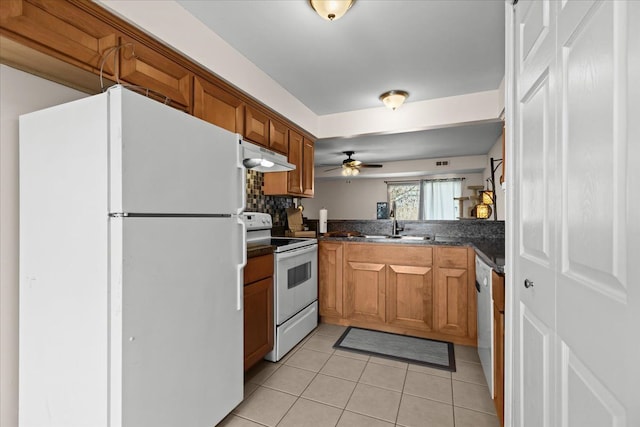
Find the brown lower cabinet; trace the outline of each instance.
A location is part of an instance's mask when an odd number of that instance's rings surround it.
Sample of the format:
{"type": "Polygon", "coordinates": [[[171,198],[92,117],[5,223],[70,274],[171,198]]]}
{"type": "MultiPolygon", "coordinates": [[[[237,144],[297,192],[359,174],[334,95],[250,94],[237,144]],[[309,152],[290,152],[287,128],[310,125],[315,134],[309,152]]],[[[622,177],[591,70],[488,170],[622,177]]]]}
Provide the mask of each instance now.
{"type": "Polygon", "coordinates": [[[504,426],[504,342],[505,320],[505,297],[504,276],[492,271],[493,314],[494,312],[494,389],[494,402],[497,415],[500,421],[500,425],[504,426]]]}
{"type": "Polygon", "coordinates": [[[319,311],[323,322],[361,327],[423,337],[444,340],[467,345],[476,345],[476,312],[474,250],[467,247],[381,244],[352,242],[321,241],[319,245],[319,311]]]}
{"type": "Polygon", "coordinates": [[[244,274],[244,370],[246,371],[258,362],[269,352],[273,349],[274,340],[273,289],[273,253],[248,259],[244,274]]]}

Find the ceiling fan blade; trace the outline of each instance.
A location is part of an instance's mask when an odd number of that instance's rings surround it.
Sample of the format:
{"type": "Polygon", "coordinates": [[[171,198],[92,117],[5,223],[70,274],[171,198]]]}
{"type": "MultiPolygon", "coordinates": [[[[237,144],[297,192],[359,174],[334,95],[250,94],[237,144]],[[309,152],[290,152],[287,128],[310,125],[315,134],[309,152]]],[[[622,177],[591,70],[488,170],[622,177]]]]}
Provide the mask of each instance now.
{"type": "Polygon", "coordinates": [[[325,172],[327,172],[335,170],[342,169],[343,167],[342,165],[340,166],[335,167],[325,170],[325,172]]]}
{"type": "Polygon", "coordinates": [[[380,168],[384,166],[381,164],[360,164],[359,167],[368,168],[380,168]]]}

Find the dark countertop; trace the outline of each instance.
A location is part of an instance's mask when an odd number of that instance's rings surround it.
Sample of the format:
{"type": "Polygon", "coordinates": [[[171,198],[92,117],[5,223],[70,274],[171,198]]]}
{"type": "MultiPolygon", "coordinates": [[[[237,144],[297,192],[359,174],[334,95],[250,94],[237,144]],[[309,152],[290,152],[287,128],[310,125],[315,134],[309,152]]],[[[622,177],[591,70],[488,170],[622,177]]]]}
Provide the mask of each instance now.
{"type": "Polygon", "coordinates": [[[339,241],[364,243],[412,245],[451,246],[471,246],[482,259],[499,274],[504,274],[505,254],[505,242],[503,238],[481,238],[450,236],[437,236],[436,234],[435,239],[421,240],[406,240],[382,238],[376,239],[361,237],[320,237],[318,241],[339,241]]]}
{"type": "Polygon", "coordinates": [[[256,243],[247,243],[247,258],[251,258],[266,255],[271,254],[275,251],[276,247],[272,245],[268,245],[256,243]]]}

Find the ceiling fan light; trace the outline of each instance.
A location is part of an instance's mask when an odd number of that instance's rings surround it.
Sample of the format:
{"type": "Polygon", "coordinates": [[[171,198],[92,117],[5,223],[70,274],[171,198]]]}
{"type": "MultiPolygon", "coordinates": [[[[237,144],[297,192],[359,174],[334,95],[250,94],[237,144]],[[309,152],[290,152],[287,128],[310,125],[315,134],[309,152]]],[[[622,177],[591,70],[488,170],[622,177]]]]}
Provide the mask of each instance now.
{"type": "Polygon", "coordinates": [[[351,175],[354,176],[358,175],[359,173],[359,169],[355,168],[353,168],[351,172],[351,175]]]}
{"type": "Polygon", "coordinates": [[[351,168],[345,167],[344,169],[343,167],[342,174],[344,176],[349,176],[353,173],[352,172],[351,168]]]}
{"type": "Polygon", "coordinates": [[[382,94],[379,98],[384,104],[388,108],[395,110],[401,106],[409,95],[408,92],[400,90],[392,90],[382,94]]]}
{"type": "Polygon", "coordinates": [[[333,21],[342,17],[348,11],[355,1],[356,0],[309,0],[311,7],[325,20],[333,21]]]}

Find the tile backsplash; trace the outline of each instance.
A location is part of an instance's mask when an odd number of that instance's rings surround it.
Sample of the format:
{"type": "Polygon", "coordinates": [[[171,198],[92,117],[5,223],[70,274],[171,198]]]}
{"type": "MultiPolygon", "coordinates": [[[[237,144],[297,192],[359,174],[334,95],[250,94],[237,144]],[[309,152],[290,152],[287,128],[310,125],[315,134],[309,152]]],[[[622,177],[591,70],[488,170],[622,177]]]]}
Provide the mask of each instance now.
{"type": "Polygon", "coordinates": [[[294,206],[292,197],[282,196],[265,196],[262,189],[264,181],[264,174],[253,170],[248,170],[246,176],[246,212],[260,212],[269,213],[272,217],[274,227],[285,227],[287,219],[286,209],[294,206]]]}

